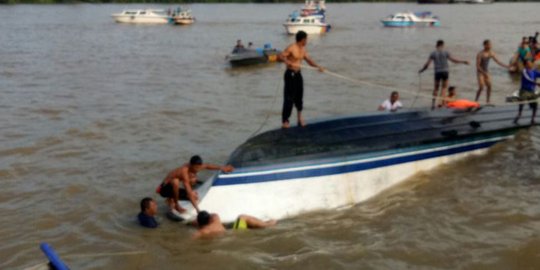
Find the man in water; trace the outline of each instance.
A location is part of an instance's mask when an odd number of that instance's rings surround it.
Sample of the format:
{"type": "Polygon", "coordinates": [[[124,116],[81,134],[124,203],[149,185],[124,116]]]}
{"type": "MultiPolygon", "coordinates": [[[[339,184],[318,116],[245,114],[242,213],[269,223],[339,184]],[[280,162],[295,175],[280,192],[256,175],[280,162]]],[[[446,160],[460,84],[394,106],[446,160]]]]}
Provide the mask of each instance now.
{"type": "Polygon", "coordinates": [[[393,91],[390,96],[390,98],[384,101],[378,108],[379,111],[389,111],[394,112],[401,108],[402,108],[402,104],[399,100],[399,94],[397,91],[393,91]]]}
{"type": "Polygon", "coordinates": [[[491,85],[491,76],[488,69],[489,61],[491,58],[499,65],[510,70],[510,66],[503,63],[497,58],[495,54],[491,49],[492,48],[490,40],[485,40],[483,43],[484,49],[477,54],[476,61],[477,74],[478,84],[479,87],[476,96],[475,101],[478,101],[485,85],[486,87],[486,98],[488,104],[490,103],[491,85]]]}
{"type": "Polygon", "coordinates": [[[173,170],[167,175],[156,191],[163,197],[166,198],[166,202],[172,212],[178,211],[180,213],[187,211],[178,204],[178,200],[189,200],[197,211],[199,213],[198,204],[198,193],[192,189],[197,182],[197,173],[203,170],[220,170],[226,173],[231,172],[235,169],[231,165],[223,166],[203,163],[203,160],[197,155],[191,157],[190,162],[185,164],[180,167],[173,170]]]}
{"type": "Polygon", "coordinates": [[[143,199],[142,199],[140,203],[141,212],[138,215],[138,220],[141,226],[143,226],[149,228],[155,228],[159,225],[155,219],[155,217],[157,213],[157,205],[156,201],[151,198],[147,197],[143,199]]]}
{"type": "Polygon", "coordinates": [[[318,65],[312,60],[307,52],[305,47],[307,43],[307,34],[303,31],[299,31],[296,35],[296,42],[290,45],[279,55],[279,59],[285,63],[287,67],[284,76],[284,100],[282,114],[282,128],[289,128],[290,126],[289,118],[292,112],[293,104],[297,109],[298,125],[304,127],[305,123],[302,117],[303,101],[303,79],[301,73],[301,66],[303,59],[311,66],[317,68],[323,73],[324,69],[318,65]]]}
{"type": "MultiPolygon", "coordinates": [[[[531,60],[525,60],[525,67],[522,73],[521,86],[519,93],[520,101],[530,101],[529,106],[533,111],[531,121],[531,125],[535,125],[535,120],[537,109],[537,103],[536,99],[538,98],[535,92],[535,87],[540,84],[535,81],[540,77],[540,72],[534,69],[533,64],[531,60]]],[[[519,104],[519,109],[517,117],[515,118],[514,123],[517,124],[521,115],[524,104],[519,104]]]]}
{"type": "MultiPolygon", "coordinates": [[[[225,225],[224,227],[218,215],[214,213],[210,214],[206,211],[200,211],[197,216],[197,222],[198,228],[197,232],[193,236],[193,238],[209,237],[216,236],[223,234],[226,230],[225,225]]],[[[263,221],[254,217],[247,215],[240,215],[237,219],[233,226],[233,229],[247,229],[264,228],[274,226],[278,222],[275,220],[263,221]]]]}
{"type": "Polygon", "coordinates": [[[444,50],[444,40],[438,40],[436,44],[436,50],[431,53],[427,61],[424,66],[419,72],[420,74],[427,69],[432,61],[434,62],[435,75],[434,84],[433,98],[432,103],[432,110],[435,109],[435,104],[437,99],[441,99],[440,100],[439,108],[445,105],[444,98],[446,94],[446,90],[448,86],[449,71],[448,64],[448,59],[454,63],[460,63],[468,65],[469,63],[468,61],[460,60],[453,58],[449,52],[444,50]],[[442,80],[442,89],[439,97],[439,86],[442,80]]]}

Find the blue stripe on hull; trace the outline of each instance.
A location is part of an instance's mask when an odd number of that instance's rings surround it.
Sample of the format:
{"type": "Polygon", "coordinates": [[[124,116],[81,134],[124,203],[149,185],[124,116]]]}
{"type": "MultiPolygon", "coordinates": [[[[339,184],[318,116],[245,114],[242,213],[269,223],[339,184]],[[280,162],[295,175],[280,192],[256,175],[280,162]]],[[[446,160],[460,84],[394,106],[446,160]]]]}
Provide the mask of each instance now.
{"type": "Polygon", "coordinates": [[[475,144],[457,147],[425,153],[413,154],[413,155],[390,158],[382,160],[371,161],[362,163],[339,166],[327,168],[317,168],[299,171],[295,171],[278,173],[261,175],[234,177],[228,178],[216,178],[212,186],[218,186],[242,184],[247,184],[295,179],[331,175],[347,173],[372,169],[422,160],[450,155],[467,152],[490,147],[503,139],[496,141],[491,141],[475,144]]]}

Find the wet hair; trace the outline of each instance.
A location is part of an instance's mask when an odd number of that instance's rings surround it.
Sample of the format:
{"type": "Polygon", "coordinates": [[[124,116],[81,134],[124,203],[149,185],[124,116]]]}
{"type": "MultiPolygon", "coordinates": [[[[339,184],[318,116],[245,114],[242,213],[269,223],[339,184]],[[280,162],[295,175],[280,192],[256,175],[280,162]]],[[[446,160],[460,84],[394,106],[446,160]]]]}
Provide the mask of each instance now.
{"type": "Polygon", "coordinates": [[[307,33],[303,31],[299,31],[298,33],[297,31],[296,38],[296,42],[299,42],[307,38],[307,33]]]}
{"type": "Polygon", "coordinates": [[[442,40],[438,40],[436,44],[436,47],[439,47],[444,45],[444,41],[442,40]]]}
{"type": "Polygon", "coordinates": [[[391,96],[397,95],[400,94],[396,91],[392,91],[394,92],[391,92],[391,96]]]}
{"type": "Polygon", "coordinates": [[[149,197],[146,197],[142,199],[140,203],[141,212],[143,212],[150,207],[150,203],[154,200],[153,199],[149,197]]]}
{"type": "Polygon", "coordinates": [[[203,160],[202,159],[199,155],[195,155],[191,157],[190,161],[190,165],[199,165],[203,164],[203,160]]]}
{"type": "Polygon", "coordinates": [[[200,227],[202,227],[207,225],[210,223],[211,215],[206,211],[200,211],[197,216],[197,222],[200,227]]]}
{"type": "Polygon", "coordinates": [[[488,44],[490,41],[491,40],[487,39],[483,41],[483,44],[484,46],[488,44]]]}

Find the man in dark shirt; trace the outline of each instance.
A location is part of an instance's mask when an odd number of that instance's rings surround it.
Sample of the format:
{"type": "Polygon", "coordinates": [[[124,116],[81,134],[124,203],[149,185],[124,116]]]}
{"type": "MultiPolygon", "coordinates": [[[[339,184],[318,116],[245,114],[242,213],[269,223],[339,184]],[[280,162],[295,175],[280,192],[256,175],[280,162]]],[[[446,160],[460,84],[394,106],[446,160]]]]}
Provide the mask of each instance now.
{"type": "Polygon", "coordinates": [[[434,62],[435,75],[434,82],[434,87],[432,103],[432,110],[435,109],[435,104],[438,98],[439,100],[439,107],[446,105],[444,97],[446,96],[446,90],[448,87],[449,70],[448,63],[448,59],[454,63],[459,63],[468,65],[470,63],[468,61],[460,60],[453,57],[448,51],[444,50],[444,40],[438,40],[436,46],[436,50],[431,53],[427,61],[423,67],[419,72],[420,73],[424,72],[429,66],[431,62],[434,62]],[[439,87],[442,80],[442,88],[439,96],[439,87]]]}
{"type": "Polygon", "coordinates": [[[141,226],[143,226],[149,228],[155,228],[159,225],[155,219],[155,215],[157,214],[157,205],[156,201],[151,198],[147,197],[143,199],[142,199],[140,203],[141,211],[138,215],[138,220],[141,226]]]}

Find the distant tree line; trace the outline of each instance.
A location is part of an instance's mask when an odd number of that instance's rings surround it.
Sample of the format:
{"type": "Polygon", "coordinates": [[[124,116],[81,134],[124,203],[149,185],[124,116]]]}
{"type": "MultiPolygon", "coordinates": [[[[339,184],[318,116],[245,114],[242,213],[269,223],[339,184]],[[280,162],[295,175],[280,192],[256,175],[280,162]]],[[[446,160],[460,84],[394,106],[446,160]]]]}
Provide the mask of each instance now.
{"type": "MultiPolygon", "coordinates": [[[[0,0],[0,4],[66,4],[89,3],[160,3],[303,3],[303,0],[0,0]]],[[[331,3],[340,2],[416,2],[416,0],[332,0],[331,3]]],[[[495,0],[499,2],[536,2],[540,0],[495,0]]]]}

